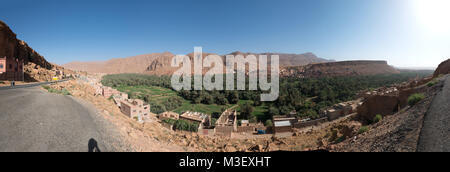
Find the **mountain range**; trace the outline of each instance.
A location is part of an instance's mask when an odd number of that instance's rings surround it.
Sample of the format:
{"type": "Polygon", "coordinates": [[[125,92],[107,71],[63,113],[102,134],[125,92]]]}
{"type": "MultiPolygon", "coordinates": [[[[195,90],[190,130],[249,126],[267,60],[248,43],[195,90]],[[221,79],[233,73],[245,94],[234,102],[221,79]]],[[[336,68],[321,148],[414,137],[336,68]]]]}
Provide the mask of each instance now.
{"type": "MultiPolygon", "coordinates": [[[[73,62],[61,65],[69,69],[89,72],[96,73],[106,73],[110,74],[123,73],[137,73],[156,74],[160,75],[173,73],[177,69],[170,66],[171,59],[175,55],[167,51],[162,53],[155,53],[123,58],[116,58],[105,61],[79,62],[73,62]]],[[[298,66],[302,66],[313,63],[317,63],[330,62],[331,60],[324,59],[318,57],[312,53],[296,54],[274,53],[262,53],[262,55],[266,55],[269,57],[274,54],[279,55],[280,63],[280,67],[298,66]]],[[[244,53],[237,51],[229,54],[236,55],[240,54],[245,56],[249,54],[260,55],[255,53],[244,53]]],[[[211,53],[203,53],[203,57],[205,57],[211,53]]],[[[191,59],[194,53],[187,54],[191,59]]],[[[227,55],[221,55],[222,58],[227,55]]]]}

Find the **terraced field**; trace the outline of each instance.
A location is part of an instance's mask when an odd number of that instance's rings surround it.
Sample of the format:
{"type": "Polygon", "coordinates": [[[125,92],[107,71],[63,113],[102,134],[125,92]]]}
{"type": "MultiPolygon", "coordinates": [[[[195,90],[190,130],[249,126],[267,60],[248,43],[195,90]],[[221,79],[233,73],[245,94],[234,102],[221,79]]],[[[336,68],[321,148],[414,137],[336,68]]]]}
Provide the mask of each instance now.
{"type": "MultiPolygon", "coordinates": [[[[227,109],[235,105],[232,104],[225,105],[209,104],[211,105],[205,104],[194,104],[189,101],[182,98],[182,97],[178,96],[176,92],[170,89],[154,86],[120,86],[115,88],[119,90],[119,91],[124,92],[130,95],[130,97],[135,98],[144,99],[148,94],[150,98],[148,99],[149,103],[154,104],[163,104],[167,102],[170,97],[176,97],[182,100],[182,105],[175,109],[170,110],[177,113],[181,113],[187,111],[191,111],[200,112],[208,114],[218,113],[222,113],[224,109],[227,109]]],[[[263,116],[266,111],[267,111],[267,107],[263,106],[255,107],[253,114],[256,116],[263,116]]],[[[253,103],[249,100],[242,100],[238,102],[238,104],[253,103]]],[[[237,109],[239,112],[239,107],[237,109]]]]}
{"type": "Polygon", "coordinates": [[[217,113],[221,113],[223,109],[227,109],[233,105],[221,105],[213,104],[209,105],[205,104],[193,104],[189,101],[182,98],[182,97],[178,96],[176,92],[170,89],[160,87],[152,86],[121,86],[116,88],[120,91],[127,93],[134,98],[144,99],[142,98],[150,94],[149,103],[162,104],[168,101],[168,99],[172,97],[176,97],[184,101],[180,107],[170,110],[177,113],[181,113],[187,111],[193,111],[205,113],[210,114],[217,113]]]}

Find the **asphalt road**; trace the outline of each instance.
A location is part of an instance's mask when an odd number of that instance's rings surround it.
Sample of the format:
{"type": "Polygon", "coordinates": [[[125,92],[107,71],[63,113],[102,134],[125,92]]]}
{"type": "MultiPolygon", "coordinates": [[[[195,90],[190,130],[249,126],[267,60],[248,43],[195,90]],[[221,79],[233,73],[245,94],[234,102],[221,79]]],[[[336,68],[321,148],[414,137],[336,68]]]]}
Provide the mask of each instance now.
{"type": "Polygon", "coordinates": [[[16,88],[27,88],[34,87],[47,84],[55,83],[60,82],[64,82],[68,80],[69,79],[63,79],[65,80],[56,81],[44,82],[40,82],[29,84],[20,85],[12,86],[1,86],[0,89],[1,90],[18,89],[16,88]]]}
{"type": "Polygon", "coordinates": [[[447,75],[445,81],[442,91],[437,94],[434,99],[425,117],[423,127],[420,135],[418,147],[418,152],[450,152],[450,75],[447,75]]]}
{"type": "Polygon", "coordinates": [[[67,96],[49,93],[39,88],[39,86],[27,86],[29,87],[19,88],[0,89],[0,151],[41,152],[64,152],[69,151],[82,152],[86,152],[94,150],[107,151],[123,151],[127,150],[122,144],[116,128],[98,114],[93,106],[80,100],[67,96]]]}

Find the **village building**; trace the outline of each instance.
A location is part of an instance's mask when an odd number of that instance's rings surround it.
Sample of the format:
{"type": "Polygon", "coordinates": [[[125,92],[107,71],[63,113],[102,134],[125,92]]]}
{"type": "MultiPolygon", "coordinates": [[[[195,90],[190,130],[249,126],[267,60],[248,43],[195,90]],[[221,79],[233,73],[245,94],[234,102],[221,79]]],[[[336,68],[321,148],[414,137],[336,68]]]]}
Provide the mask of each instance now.
{"type": "Polygon", "coordinates": [[[13,58],[3,57],[4,58],[0,58],[0,80],[19,81],[24,81],[24,71],[23,66],[24,68],[24,61],[17,58],[13,58]]]}
{"type": "Polygon", "coordinates": [[[241,125],[239,126],[250,126],[249,120],[241,120],[241,125]]]}
{"type": "Polygon", "coordinates": [[[169,119],[178,120],[180,115],[179,114],[174,112],[168,111],[169,112],[164,112],[158,115],[158,117],[160,120],[169,119]]]}
{"type": "Polygon", "coordinates": [[[240,133],[251,133],[253,134],[257,132],[258,131],[266,131],[267,127],[265,127],[263,123],[259,122],[260,123],[249,123],[249,120],[242,120],[241,123],[241,125],[237,127],[237,132],[240,133]]]}
{"type": "Polygon", "coordinates": [[[129,99],[128,94],[120,92],[121,93],[115,94],[112,96],[114,101],[115,102],[117,106],[121,107],[121,102],[123,101],[127,101],[129,99]]]}
{"type": "Polygon", "coordinates": [[[102,89],[102,95],[106,98],[110,98],[112,95],[117,94],[121,93],[117,90],[110,87],[103,86],[102,89]]]}
{"type": "Polygon", "coordinates": [[[327,116],[329,121],[335,120],[341,117],[349,115],[357,112],[357,109],[360,105],[361,107],[361,99],[360,99],[352,101],[339,103],[329,108],[322,110],[320,113],[321,116],[327,116]]]}
{"type": "Polygon", "coordinates": [[[284,115],[286,116],[273,116],[273,127],[275,134],[277,133],[292,132],[292,128],[293,124],[298,122],[298,120],[296,117],[292,117],[288,116],[284,115]]]}
{"type": "Polygon", "coordinates": [[[144,101],[137,99],[131,99],[127,101],[121,101],[121,105],[120,108],[121,112],[131,118],[137,119],[140,122],[142,122],[144,118],[151,114],[150,109],[150,105],[144,103],[144,101]]]}
{"type": "Polygon", "coordinates": [[[198,123],[200,128],[202,128],[204,126],[208,126],[212,125],[210,123],[211,119],[210,115],[198,112],[194,112],[188,111],[179,116],[179,120],[180,119],[196,123],[198,123]]]}
{"type": "Polygon", "coordinates": [[[229,136],[230,138],[233,132],[237,132],[237,113],[235,110],[227,109],[228,110],[224,111],[216,122],[214,131],[216,135],[229,136]]]}
{"type": "Polygon", "coordinates": [[[188,111],[179,116],[179,119],[184,120],[195,123],[197,123],[199,127],[197,132],[200,134],[206,135],[210,135],[209,130],[211,126],[211,117],[210,115],[198,112],[194,112],[188,111]],[[204,133],[205,132],[207,133],[204,133]]]}

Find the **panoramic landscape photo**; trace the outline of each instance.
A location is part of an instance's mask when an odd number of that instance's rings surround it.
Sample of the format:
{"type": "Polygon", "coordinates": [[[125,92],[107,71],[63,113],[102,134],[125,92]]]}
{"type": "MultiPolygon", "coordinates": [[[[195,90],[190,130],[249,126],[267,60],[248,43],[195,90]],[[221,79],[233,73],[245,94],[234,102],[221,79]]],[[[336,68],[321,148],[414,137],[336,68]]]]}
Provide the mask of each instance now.
{"type": "Polygon", "coordinates": [[[341,0],[293,1],[249,0],[243,1],[209,0],[97,1],[16,0],[1,3],[0,12],[0,152],[281,152],[450,152],[450,23],[450,1],[446,0],[341,0]]]}

